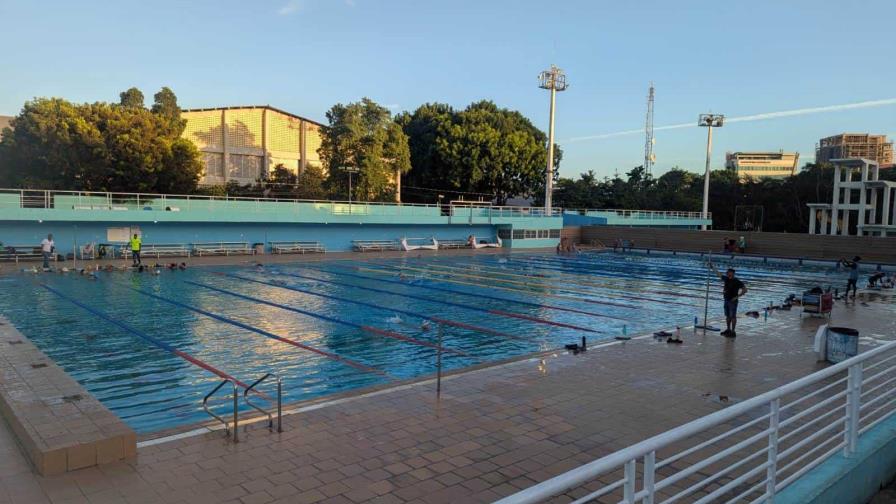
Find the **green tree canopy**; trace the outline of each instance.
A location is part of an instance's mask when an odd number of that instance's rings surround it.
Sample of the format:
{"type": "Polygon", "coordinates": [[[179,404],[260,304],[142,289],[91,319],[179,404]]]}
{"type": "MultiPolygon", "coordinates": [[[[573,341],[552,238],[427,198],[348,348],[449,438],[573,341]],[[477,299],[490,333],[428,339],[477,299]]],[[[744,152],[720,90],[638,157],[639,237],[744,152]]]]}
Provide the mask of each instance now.
{"type": "Polygon", "coordinates": [[[195,188],[202,170],[199,152],[193,144],[171,129],[170,118],[151,112],[133,101],[139,90],[132,89],[122,93],[122,104],[97,103],[89,104],[75,104],[59,98],[39,98],[26,103],[18,116],[13,119],[13,129],[4,134],[0,143],[0,179],[6,186],[75,190],[176,193],[192,192],[195,188]]]}
{"type": "Polygon", "coordinates": [[[120,93],[120,105],[124,107],[133,108],[145,108],[143,93],[136,87],[132,87],[125,91],[120,93]]]}
{"type": "Polygon", "coordinates": [[[334,105],[326,114],[329,124],[322,132],[322,143],[318,152],[329,174],[328,183],[333,193],[340,196],[347,195],[347,174],[343,168],[352,167],[361,170],[354,179],[353,198],[361,200],[386,201],[395,199],[395,177],[410,170],[410,159],[407,136],[392,119],[389,110],[364,97],[360,102],[334,105]]]}
{"type": "MultiPolygon", "coordinates": [[[[413,112],[401,114],[396,120],[409,138],[412,169],[408,177],[409,185],[438,189],[447,192],[474,192],[492,194],[498,203],[503,204],[511,196],[536,196],[544,191],[544,178],[547,156],[547,136],[519,112],[501,108],[489,101],[481,101],[472,104],[462,111],[456,111],[447,104],[424,104],[413,112]]],[[[555,147],[555,166],[559,166],[563,151],[555,147]]]]}
{"type": "MultiPolygon", "coordinates": [[[[806,232],[809,217],[807,203],[831,201],[833,186],[833,169],[827,165],[806,164],[796,175],[780,179],[767,178],[739,180],[734,170],[712,170],[710,177],[709,209],[716,229],[735,229],[738,206],[762,207],[763,215],[762,229],[766,231],[793,232],[806,232]]],[[[702,210],[703,175],[675,167],[656,179],[649,175],[640,166],[626,173],[626,178],[616,177],[599,180],[591,171],[581,174],[578,179],[560,178],[554,197],[554,204],[568,209],[583,208],[601,208],[688,211],[702,210]]]]}

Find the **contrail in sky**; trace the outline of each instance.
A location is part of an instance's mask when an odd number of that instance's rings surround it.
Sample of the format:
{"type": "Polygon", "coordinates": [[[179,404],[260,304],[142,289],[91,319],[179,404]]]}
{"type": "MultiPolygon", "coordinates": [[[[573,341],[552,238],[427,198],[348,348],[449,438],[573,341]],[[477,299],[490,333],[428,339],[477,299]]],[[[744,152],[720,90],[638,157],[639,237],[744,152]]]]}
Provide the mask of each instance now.
{"type": "MultiPolygon", "coordinates": [[[[725,121],[729,123],[736,122],[756,121],[786,117],[838,111],[896,105],[896,97],[886,99],[874,100],[845,104],[806,108],[783,111],[763,113],[736,117],[726,117],[725,121]]],[[[628,130],[601,134],[568,138],[569,143],[589,140],[596,140],[643,133],[645,129],[628,130]]],[[[696,120],[692,122],[655,127],[654,131],[697,127],[696,120]]]]}

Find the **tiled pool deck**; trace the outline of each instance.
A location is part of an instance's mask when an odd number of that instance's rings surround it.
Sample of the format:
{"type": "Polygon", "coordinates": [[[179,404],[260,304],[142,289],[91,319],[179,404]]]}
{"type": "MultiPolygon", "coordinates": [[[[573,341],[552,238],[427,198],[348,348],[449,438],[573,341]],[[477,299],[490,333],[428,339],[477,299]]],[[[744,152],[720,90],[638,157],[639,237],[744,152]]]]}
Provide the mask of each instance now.
{"type": "MultiPolygon", "coordinates": [[[[215,503],[488,502],[683,423],[820,369],[812,349],[812,338],[821,319],[800,318],[798,309],[773,313],[768,320],[741,318],[737,340],[684,331],[685,344],[677,347],[646,338],[594,348],[577,356],[565,354],[518,362],[454,376],[444,381],[442,399],[436,402],[434,384],[426,383],[355,399],[285,417],[283,434],[270,434],[257,423],[235,445],[224,440],[221,433],[211,433],[141,448],[136,461],[119,462],[51,477],[35,476],[7,429],[0,429],[0,503],[149,502],[215,503]]],[[[864,337],[887,341],[896,335],[896,307],[892,296],[871,294],[848,306],[838,302],[833,317],[835,324],[858,328],[864,337]]]]}

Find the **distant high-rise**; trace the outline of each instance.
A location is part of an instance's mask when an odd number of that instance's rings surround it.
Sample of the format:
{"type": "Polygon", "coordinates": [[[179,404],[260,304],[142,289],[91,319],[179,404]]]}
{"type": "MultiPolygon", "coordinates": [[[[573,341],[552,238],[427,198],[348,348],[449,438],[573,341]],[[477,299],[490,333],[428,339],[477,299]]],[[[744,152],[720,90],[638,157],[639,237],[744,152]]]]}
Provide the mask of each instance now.
{"type": "Polygon", "coordinates": [[[893,164],[893,143],[887,141],[886,135],[876,135],[864,133],[845,133],[820,139],[816,151],[816,163],[829,162],[834,159],[861,158],[875,161],[883,168],[893,164]]]}

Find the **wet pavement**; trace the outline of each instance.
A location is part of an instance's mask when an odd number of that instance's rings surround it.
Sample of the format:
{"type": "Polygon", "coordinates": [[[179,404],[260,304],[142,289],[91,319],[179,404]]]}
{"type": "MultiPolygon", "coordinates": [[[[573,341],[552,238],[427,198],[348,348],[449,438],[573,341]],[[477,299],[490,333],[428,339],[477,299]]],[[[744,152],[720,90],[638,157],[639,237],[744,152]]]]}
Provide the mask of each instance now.
{"type": "MultiPolygon", "coordinates": [[[[442,399],[436,400],[434,383],[428,382],[354,398],[285,417],[283,434],[271,434],[256,424],[235,445],[216,432],[139,448],[137,461],[116,463],[47,478],[34,475],[7,430],[0,428],[0,503],[83,502],[259,503],[366,502],[392,503],[489,502],[664,431],[823,368],[812,351],[812,337],[823,319],[801,317],[797,307],[789,312],[775,312],[767,319],[741,318],[736,340],[684,329],[682,345],[670,345],[650,337],[611,343],[578,355],[562,352],[452,376],[442,382],[442,399]]],[[[859,328],[864,347],[895,338],[894,298],[890,295],[863,294],[855,304],[836,303],[833,324],[859,328]]]]}

